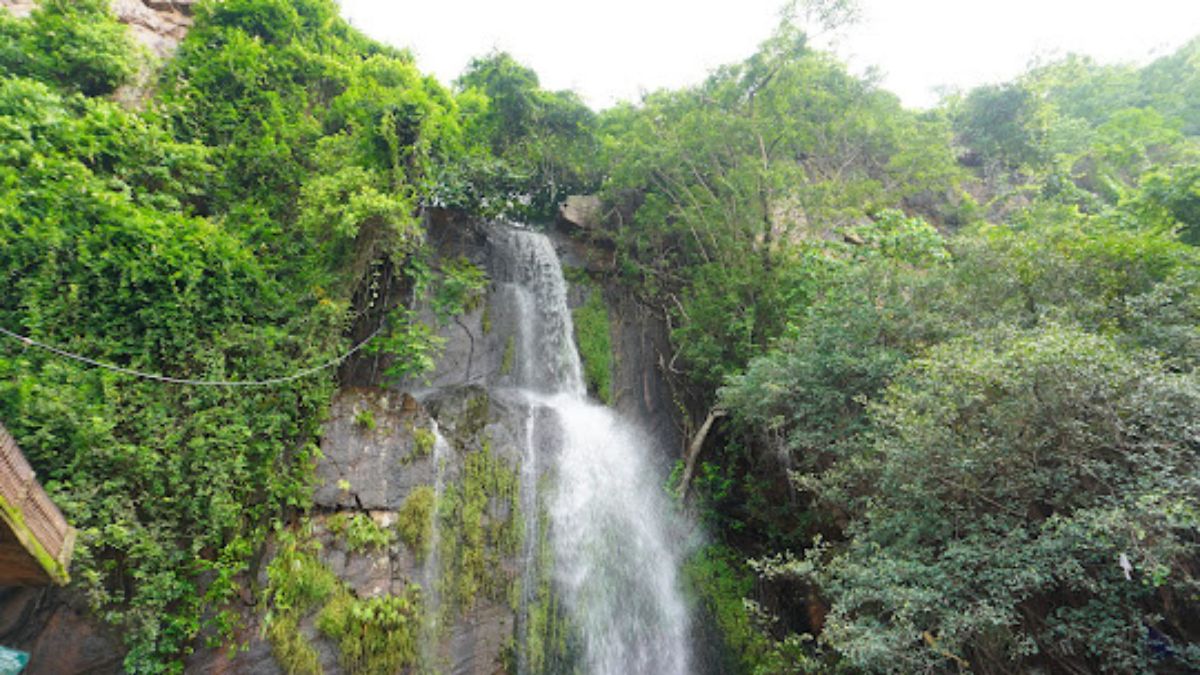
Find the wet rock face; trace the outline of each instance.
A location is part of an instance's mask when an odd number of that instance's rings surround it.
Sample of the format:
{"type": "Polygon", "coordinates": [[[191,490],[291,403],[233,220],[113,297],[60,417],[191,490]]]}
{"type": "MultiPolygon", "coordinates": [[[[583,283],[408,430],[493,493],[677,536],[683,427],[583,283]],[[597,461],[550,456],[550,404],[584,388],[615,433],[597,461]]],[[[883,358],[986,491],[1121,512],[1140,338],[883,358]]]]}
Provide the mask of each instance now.
{"type": "MultiPolygon", "coordinates": [[[[425,620],[436,618],[442,626],[434,635],[422,634],[425,664],[433,663],[437,672],[471,675],[504,672],[507,646],[513,642],[517,613],[510,599],[521,568],[518,531],[522,528],[517,482],[524,417],[521,400],[477,386],[453,386],[425,393],[420,401],[406,393],[378,388],[349,388],[337,393],[324,429],[315,498],[317,509],[294,535],[306,538],[315,559],[355,601],[403,597],[414,585],[420,586],[425,620]],[[433,499],[430,528],[417,543],[411,537],[411,505],[423,491],[433,499]],[[381,543],[358,543],[352,530],[360,526],[382,534],[381,543]]],[[[299,616],[295,628],[312,647],[324,673],[345,672],[341,646],[320,628],[320,608],[299,616]]],[[[279,554],[277,546],[264,557],[267,568],[279,554]]],[[[270,592],[270,579],[259,580],[270,592]]]]}
{"type": "MultiPolygon", "coordinates": [[[[607,282],[612,257],[611,242],[592,241],[553,232],[551,238],[564,266],[586,271],[599,287],[588,291],[572,283],[567,300],[573,309],[586,301],[588,292],[601,292],[609,313],[613,351],[612,389],[614,409],[652,436],[662,462],[671,462],[681,456],[684,444],[675,398],[664,374],[673,355],[665,321],[618,284],[607,282]]],[[[497,255],[496,247],[478,228],[461,223],[444,223],[431,236],[442,258],[462,256],[488,271],[490,283],[483,302],[473,310],[440,327],[437,333],[446,341],[435,370],[424,379],[402,383],[400,388],[418,392],[470,385],[504,388],[519,387],[523,365],[520,360],[521,319],[529,314],[521,303],[526,302],[509,282],[514,281],[514,262],[497,255]]],[[[599,206],[592,199],[567,203],[576,211],[598,212],[599,206]]],[[[426,312],[421,317],[432,325],[437,325],[432,313],[426,312]]]]}
{"type": "Polygon", "coordinates": [[[611,242],[582,240],[576,236],[554,235],[555,245],[565,265],[585,271],[593,281],[591,288],[573,284],[569,298],[572,309],[585,304],[590,293],[601,293],[608,311],[612,349],[612,369],[611,373],[612,407],[624,418],[642,430],[654,443],[657,459],[668,464],[683,456],[684,442],[679,412],[667,375],[673,352],[666,323],[661,315],[639,301],[633,292],[611,278],[613,251],[611,242]]]}
{"type": "Polygon", "coordinates": [[[461,621],[454,625],[445,653],[449,658],[447,672],[457,675],[491,675],[508,672],[503,667],[503,652],[505,645],[514,637],[515,615],[511,608],[504,604],[489,602],[480,605],[461,621]]]}
{"type": "Polygon", "coordinates": [[[18,18],[27,17],[37,5],[36,0],[0,0],[0,7],[7,9],[12,14],[18,18]]]}
{"type": "Polygon", "coordinates": [[[433,470],[427,439],[420,443],[414,430],[430,428],[429,414],[406,394],[374,388],[342,390],[332,403],[329,421],[325,424],[321,448],[323,457],[317,464],[318,486],[313,494],[316,507],[328,509],[349,509],[398,511],[408,493],[417,485],[433,483],[433,470]]]}
{"type": "Polygon", "coordinates": [[[191,9],[195,0],[175,0],[175,2],[146,0],[113,0],[112,5],[114,13],[120,21],[128,26],[132,37],[157,57],[166,58],[173,54],[178,45],[186,35],[192,24],[191,9]]]}
{"type": "Polygon", "coordinates": [[[487,272],[489,283],[481,302],[470,311],[449,321],[439,321],[427,307],[418,307],[420,319],[435,328],[444,342],[434,371],[422,377],[401,383],[399,388],[419,392],[467,386],[482,386],[495,389],[518,387],[530,364],[521,363],[521,341],[527,333],[523,324],[533,316],[534,301],[516,285],[519,262],[500,254],[494,242],[472,225],[447,223],[431,232],[431,239],[441,259],[463,258],[487,272]]]}
{"type": "MultiPolygon", "coordinates": [[[[415,487],[435,484],[436,472],[431,444],[434,423],[454,448],[469,452],[479,451],[486,443],[491,451],[515,466],[521,460],[517,451],[521,402],[478,386],[453,386],[424,392],[422,403],[408,393],[376,388],[344,389],[335,396],[323,433],[314,502],[318,508],[397,512],[415,487]]],[[[455,452],[445,461],[442,480],[457,481],[462,467],[462,452],[455,452]]]]}
{"type": "MultiPolygon", "coordinates": [[[[566,201],[558,231],[550,235],[563,266],[585,271],[599,287],[609,311],[613,352],[612,382],[613,408],[652,437],[662,462],[670,462],[682,456],[684,442],[678,407],[666,375],[673,352],[664,320],[617,283],[609,283],[614,257],[612,241],[587,234],[598,232],[594,220],[602,210],[595,198],[579,198],[566,201]]],[[[512,287],[514,262],[497,255],[496,246],[483,226],[440,212],[430,219],[430,242],[442,259],[461,257],[488,271],[490,282],[482,303],[471,311],[440,326],[431,312],[423,311],[420,318],[435,327],[445,343],[434,371],[425,377],[401,383],[398,388],[422,396],[422,392],[467,386],[480,386],[498,389],[519,387],[522,368],[520,342],[523,297],[512,287]]],[[[366,377],[366,373],[380,374],[387,365],[374,355],[365,355],[349,364],[356,384],[384,384],[379,377],[366,377]]],[[[567,298],[572,309],[586,302],[588,293],[573,283],[567,298]]]]}
{"type": "Polygon", "coordinates": [[[663,375],[672,354],[667,329],[662,319],[636,300],[628,291],[613,287],[606,294],[612,325],[613,357],[613,407],[624,417],[642,429],[654,442],[661,462],[671,462],[682,456],[685,443],[679,422],[679,415],[669,383],[663,375]]]}
{"type": "Polygon", "coordinates": [[[84,600],[72,591],[55,588],[2,588],[0,592],[0,644],[29,653],[30,661],[23,673],[27,675],[62,675],[119,673],[125,653],[118,639],[97,619],[87,612],[84,600]]]}
{"type": "Polygon", "coordinates": [[[184,664],[184,673],[202,673],[206,675],[283,675],[284,672],[272,656],[269,644],[261,637],[261,619],[253,614],[252,608],[248,607],[243,617],[244,622],[233,637],[232,643],[242,646],[235,651],[228,648],[201,649],[188,657],[184,664]]]}

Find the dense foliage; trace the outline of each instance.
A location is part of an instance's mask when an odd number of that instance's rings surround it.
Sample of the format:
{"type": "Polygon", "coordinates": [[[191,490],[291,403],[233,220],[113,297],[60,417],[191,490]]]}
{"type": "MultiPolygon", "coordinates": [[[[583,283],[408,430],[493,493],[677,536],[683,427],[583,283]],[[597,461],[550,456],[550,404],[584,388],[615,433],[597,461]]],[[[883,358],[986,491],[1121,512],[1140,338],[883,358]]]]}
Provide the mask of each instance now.
{"type": "Polygon", "coordinates": [[[1193,177],[1199,145],[1186,124],[1193,111],[1151,84],[1167,68],[1184,86],[1196,78],[1193,43],[1143,70],[1102,66],[1075,57],[1036,68],[1015,83],[985,87],[948,100],[943,109],[956,134],[962,186],[980,206],[948,219],[920,208],[940,229],[886,210],[841,231],[842,241],[821,241],[820,284],[805,291],[781,337],[726,376],[718,401],[733,417],[699,482],[710,523],[749,554],[765,588],[753,596],[771,609],[760,625],[784,651],[800,643],[818,665],[793,658],[793,671],[846,668],[854,672],[1108,672],[1183,671],[1197,666],[1197,538],[1200,529],[1195,490],[1200,343],[1193,177]]]}
{"type": "Polygon", "coordinates": [[[466,183],[472,196],[469,205],[482,214],[544,221],[553,217],[559,204],[567,195],[584,193],[595,188],[599,169],[594,162],[597,143],[595,132],[596,115],[572,91],[549,91],[542,89],[537,74],[502,51],[472,60],[456,84],[467,98],[483,97],[489,104],[472,116],[467,128],[468,136],[476,150],[464,164],[466,183]]]}
{"type": "Polygon", "coordinates": [[[103,0],[47,0],[39,5],[27,21],[16,20],[6,12],[0,15],[0,66],[7,74],[48,80],[65,89],[92,96],[112,93],[133,71],[135,59],[125,30],[109,16],[108,3],[103,0]]]}
{"type": "MultiPolygon", "coordinates": [[[[718,69],[702,83],[595,114],[572,93],[542,90],[536,74],[503,52],[476,58],[451,90],[418,71],[408,53],[371,42],[342,22],[331,0],[214,0],[198,5],[195,26],[172,60],[155,66],[139,56],[103,0],[45,0],[29,19],[0,19],[0,326],[109,363],[182,378],[245,381],[282,375],[329,360],[349,347],[346,335],[389,317],[372,348],[389,353],[389,376],[403,379],[433,367],[437,327],[417,322],[419,301],[442,323],[478,304],[488,280],[465,260],[438,260],[423,248],[422,210],[457,207],[477,216],[549,219],[565,194],[598,190],[605,219],[587,234],[612,240],[617,260],[610,278],[664,317],[674,351],[659,363],[690,422],[721,411],[687,492],[715,541],[688,564],[686,577],[725,644],[724,667],[736,672],[1182,672],[1199,667],[1200,435],[1200,40],[1143,68],[1101,65],[1080,56],[1038,65],[1016,80],[956,94],[920,114],[811,44],[790,20],[745,61],[718,69]],[[138,68],[159,68],[136,112],[111,100],[138,68]],[[374,307],[382,278],[399,279],[406,303],[374,307]]],[[[99,615],[121,630],[129,672],[175,671],[202,634],[222,640],[236,623],[235,598],[254,582],[254,554],[295,509],[307,509],[316,431],[335,384],[332,371],[267,388],[187,387],[93,370],[10,340],[0,344],[0,414],[81,536],[72,573],[99,615]]],[[[295,635],[299,620],[315,617],[351,670],[414,664],[414,632],[393,630],[421,607],[418,596],[355,601],[297,538],[281,533],[282,553],[267,571],[271,646],[293,671],[313,670],[317,654],[295,635]]],[[[428,545],[430,518],[438,517],[456,552],[442,561],[453,607],[503,594],[482,551],[513,549],[516,535],[483,513],[490,494],[512,499],[515,482],[482,453],[444,503],[418,491],[404,506],[400,536],[419,552],[428,545]]],[[[604,291],[595,286],[575,315],[590,388],[604,398],[612,377],[604,291]]],[[[353,548],[386,545],[389,535],[361,516],[332,521],[353,548]]],[[[546,608],[537,604],[528,631],[550,635],[546,608]]]]}
{"type": "MultiPolygon", "coordinates": [[[[286,375],[327,361],[349,346],[343,336],[361,306],[351,307],[351,296],[382,265],[406,271],[422,240],[417,210],[439,198],[438,173],[462,150],[461,118],[453,95],[414,68],[408,55],[369,42],[347,27],[327,0],[230,0],[199,5],[195,27],[166,68],[144,112],[129,111],[97,95],[112,93],[135,68],[130,42],[102,0],[50,1],[24,21],[0,12],[0,281],[0,325],[102,361],[179,378],[246,381],[286,375]]],[[[242,586],[252,583],[249,565],[265,536],[290,508],[307,508],[315,435],[333,388],[332,371],[272,387],[198,387],[167,384],[91,369],[9,341],[0,346],[0,415],[80,534],[72,572],[101,617],[118,627],[129,651],[124,666],[131,672],[175,671],[202,631],[219,638],[234,625],[242,586]]],[[[390,344],[402,352],[413,325],[397,319],[390,344]]],[[[439,287],[440,269],[424,270],[428,288],[439,287]]]]}
{"type": "Polygon", "coordinates": [[[942,120],[904,111],[894,96],[852,76],[828,55],[808,48],[804,35],[787,25],[746,62],[720,69],[697,88],[651,94],[639,108],[621,106],[603,115],[602,128],[610,174],[604,190],[616,209],[627,277],[664,307],[674,327],[674,341],[693,381],[711,389],[776,338],[819,284],[823,267],[813,247],[807,245],[884,208],[923,203],[936,196],[939,213],[954,195],[958,173],[948,143],[949,130],[942,120]]]}
{"type": "Polygon", "coordinates": [[[676,384],[677,401],[698,423],[710,409],[729,413],[708,440],[691,485],[696,509],[722,544],[697,556],[691,581],[726,636],[737,670],[952,671],[1115,671],[1194,668],[1197,514],[1194,496],[1195,398],[1199,330],[1195,99],[1186,99],[1197,80],[1196,41],[1145,68],[1102,66],[1079,56],[1039,65],[1017,80],[950,96],[934,111],[914,113],[828,55],[810,48],[804,34],[787,22],[748,60],[719,69],[697,87],[649,94],[641,103],[608,109],[597,119],[608,232],[619,249],[616,277],[666,318],[675,351],[661,365],[676,384]],[[761,583],[744,587],[734,548],[749,557],[761,583]],[[747,625],[771,645],[746,636],[747,625]]]}

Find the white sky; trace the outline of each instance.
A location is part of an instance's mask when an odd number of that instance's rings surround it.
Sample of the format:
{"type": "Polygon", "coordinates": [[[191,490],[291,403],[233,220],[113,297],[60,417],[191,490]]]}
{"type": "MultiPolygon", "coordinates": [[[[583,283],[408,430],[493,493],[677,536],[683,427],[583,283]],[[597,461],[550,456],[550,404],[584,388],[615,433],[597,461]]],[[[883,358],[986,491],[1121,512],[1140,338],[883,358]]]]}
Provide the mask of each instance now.
{"type": "MultiPolygon", "coordinates": [[[[343,13],[355,27],[383,42],[413,50],[420,66],[448,84],[461,73],[469,59],[496,48],[509,52],[536,71],[547,89],[575,89],[594,108],[604,108],[620,100],[638,100],[642,92],[700,82],[713,67],[747,58],[777,25],[781,0],[342,0],[343,13]]],[[[876,65],[884,75],[883,86],[899,95],[907,106],[930,106],[938,100],[933,88],[944,85],[966,88],[982,83],[1009,80],[1024,70],[1031,59],[1077,52],[1091,55],[1102,62],[1143,61],[1170,52],[1200,32],[1200,0],[861,0],[863,20],[840,38],[835,50],[859,72],[876,65]]]]}

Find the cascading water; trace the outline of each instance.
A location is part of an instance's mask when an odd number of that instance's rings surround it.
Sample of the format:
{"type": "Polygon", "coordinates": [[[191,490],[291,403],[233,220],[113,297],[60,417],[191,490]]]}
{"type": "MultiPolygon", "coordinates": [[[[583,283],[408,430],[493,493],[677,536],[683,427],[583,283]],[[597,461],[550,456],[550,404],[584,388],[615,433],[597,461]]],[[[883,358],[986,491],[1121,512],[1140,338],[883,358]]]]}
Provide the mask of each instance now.
{"type": "Polygon", "coordinates": [[[438,577],[441,566],[441,520],[438,515],[436,505],[440,503],[443,495],[445,482],[445,464],[450,448],[436,421],[432,421],[431,433],[435,436],[431,454],[434,470],[434,506],[430,514],[429,546],[421,570],[421,580],[425,593],[427,623],[422,644],[423,651],[422,658],[432,671],[437,659],[435,649],[440,628],[441,616],[441,594],[438,585],[438,577]]]}
{"type": "MultiPolygon", "coordinates": [[[[557,432],[557,450],[552,459],[555,490],[547,499],[555,581],[579,640],[583,670],[594,675],[681,675],[689,671],[687,640],[690,619],[677,585],[682,552],[671,506],[661,493],[661,477],[649,458],[648,444],[609,409],[589,402],[573,335],[566,284],[551,242],[544,235],[513,228],[494,229],[493,279],[500,285],[496,292],[513,296],[510,305],[518,314],[516,385],[529,405],[522,486],[527,517],[535,518],[540,433],[533,431],[540,416],[552,415],[557,432]]],[[[530,591],[537,521],[527,523],[525,605],[530,591]]]]}

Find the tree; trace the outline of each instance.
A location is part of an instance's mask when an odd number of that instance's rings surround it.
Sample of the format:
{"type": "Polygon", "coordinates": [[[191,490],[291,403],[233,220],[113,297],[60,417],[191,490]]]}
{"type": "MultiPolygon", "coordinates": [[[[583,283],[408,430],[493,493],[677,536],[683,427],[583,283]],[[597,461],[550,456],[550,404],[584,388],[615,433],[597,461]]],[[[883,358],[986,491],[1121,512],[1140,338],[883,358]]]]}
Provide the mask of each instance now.
{"type": "Polygon", "coordinates": [[[561,199],[570,194],[591,191],[596,182],[594,135],[595,115],[572,91],[544,91],[535,72],[502,51],[471,61],[456,85],[461,92],[477,92],[486,96],[488,102],[467,124],[471,139],[489,148],[493,156],[501,161],[501,166],[482,166],[474,181],[484,184],[485,199],[498,203],[483,208],[543,219],[552,218],[561,199]]]}
{"type": "Polygon", "coordinates": [[[113,92],[133,71],[132,44],[124,26],[117,21],[108,2],[104,0],[43,0],[26,21],[14,20],[5,9],[0,12],[0,70],[10,74],[45,79],[69,91],[77,91],[89,96],[105,95],[113,92]]]}
{"type": "Polygon", "coordinates": [[[1048,667],[1065,672],[1146,671],[1167,659],[1185,668],[1198,660],[1195,606],[1182,599],[1195,591],[1199,525],[1197,456],[1200,385],[1195,376],[1166,374],[1151,356],[1123,351],[1109,340],[1068,329],[1052,328],[1032,333],[995,332],[948,342],[906,368],[870,412],[880,428],[841,469],[813,485],[851,515],[846,543],[815,547],[804,562],[781,563],[775,571],[799,574],[818,583],[832,607],[822,638],[855,668],[868,672],[951,672],[963,667],[983,673],[1048,667]]]}
{"type": "Polygon", "coordinates": [[[897,99],[849,73],[828,55],[810,49],[805,35],[790,23],[786,23],[746,61],[723,67],[695,89],[651,94],[640,109],[620,108],[604,114],[601,125],[611,171],[604,190],[621,223],[617,235],[630,278],[671,318],[675,345],[697,388],[709,397],[724,376],[742,368],[753,353],[764,349],[803,309],[822,266],[819,242],[868,217],[921,196],[953,193],[958,176],[948,146],[924,142],[931,138],[945,140],[945,128],[937,118],[921,119],[902,110],[897,99]]]}

